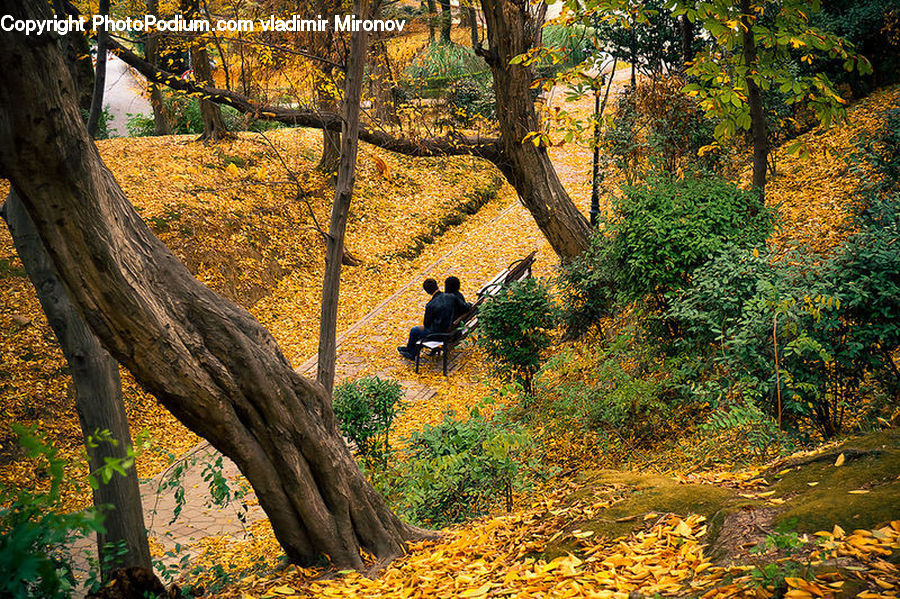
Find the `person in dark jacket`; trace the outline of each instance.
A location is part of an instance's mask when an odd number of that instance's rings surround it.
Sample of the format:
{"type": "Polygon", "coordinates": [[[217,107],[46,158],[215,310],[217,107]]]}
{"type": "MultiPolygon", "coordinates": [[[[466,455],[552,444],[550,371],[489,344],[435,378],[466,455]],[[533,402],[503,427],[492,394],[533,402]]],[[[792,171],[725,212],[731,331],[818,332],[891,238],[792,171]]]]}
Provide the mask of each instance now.
{"type": "Polygon", "coordinates": [[[423,325],[411,327],[407,344],[398,348],[399,355],[414,361],[419,351],[418,341],[432,333],[443,333],[448,332],[455,318],[454,314],[465,304],[457,296],[439,291],[437,283],[434,279],[430,278],[423,281],[423,290],[432,296],[426,306],[423,325]]]}
{"type": "Polygon", "coordinates": [[[455,320],[472,309],[472,305],[466,301],[460,290],[461,286],[460,280],[455,276],[450,276],[445,279],[444,288],[444,293],[456,296],[459,300],[455,308],[454,319],[455,320]]]}

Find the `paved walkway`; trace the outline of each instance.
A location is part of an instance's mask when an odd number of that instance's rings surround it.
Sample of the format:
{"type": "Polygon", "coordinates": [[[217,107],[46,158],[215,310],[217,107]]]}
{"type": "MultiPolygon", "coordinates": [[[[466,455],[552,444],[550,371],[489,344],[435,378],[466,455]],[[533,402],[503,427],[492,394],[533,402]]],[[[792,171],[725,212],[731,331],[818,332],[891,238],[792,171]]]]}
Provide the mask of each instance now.
{"type": "Polygon", "coordinates": [[[109,135],[113,137],[128,136],[127,123],[130,115],[139,114],[152,117],[152,109],[148,101],[140,93],[141,85],[124,62],[114,55],[110,54],[107,63],[106,81],[103,107],[109,111],[111,119],[108,123],[109,135]]]}

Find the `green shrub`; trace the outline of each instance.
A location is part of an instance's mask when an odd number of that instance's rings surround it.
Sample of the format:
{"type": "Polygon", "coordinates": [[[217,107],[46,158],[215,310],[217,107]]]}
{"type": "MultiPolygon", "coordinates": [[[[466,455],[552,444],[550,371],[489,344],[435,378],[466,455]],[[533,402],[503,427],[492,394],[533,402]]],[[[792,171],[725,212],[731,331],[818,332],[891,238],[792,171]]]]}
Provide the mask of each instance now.
{"type": "Polygon", "coordinates": [[[450,110],[456,113],[459,121],[465,124],[471,123],[477,117],[492,119],[496,117],[496,109],[494,93],[489,78],[479,78],[474,77],[459,79],[451,82],[447,87],[447,100],[450,110]]]}
{"type": "MultiPolygon", "coordinates": [[[[24,489],[11,490],[0,486],[0,552],[0,596],[18,599],[33,598],[45,599],[71,596],[77,586],[68,549],[73,541],[102,530],[103,515],[97,510],[63,513],[60,498],[60,489],[64,475],[65,461],[32,430],[13,422],[12,426],[29,457],[38,458],[45,462],[51,485],[49,492],[37,492],[24,489]]],[[[96,571],[89,577],[96,581],[96,571]]]]}
{"type": "MultiPolygon", "coordinates": [[[[95,139],[106,139],[110,138],[112,132],[110,131],[109,126],[113,118],[108,106],[102,109],[99,115],[97,123],[97,130],[95,139]]],[[[84,122],[87,123],[89,116],[89,110],[86,109],[82,109],[82,117],[84,122]]]]}
{"type": "Polygon", "coordinates": [[[486,418],[474,407],[468,420],[459,420],[452,414],[446,414],[442,423],[435,426],[428,425],[412,435],[409,444],[411,455],[400,465],[394,479],[381,485],[381,491],[387,495],[401,515],[413,522],[429,526],[440,526],[461,521],[484,513],[502,496],[510,509],[512,491],[520,481],[520,454],[528,445],[528,435],[523,431],[497,418],[486,418]]]}
{"type": "Polygon", "coordinates": [[[476,76],[490,75],[487,65],[481,57],[476,56],[473,50],[468,47],[452,43],[450,44],[432,44],[425,47],[421,54],[414,59],[412,63],[406,70],[406,75],[415,85],[431,88],[442,87],[452,80],[476,76]]]}
{"type": "Polygon", "coordinates": [[[515,381],[521,384],[527,394],[531,394],[534,374],[538,371],[543,353],[551,344],[551,330],[555,322],[555,311],[550,294],[545,284],[537,279],[530,278],[510,285],[482,306],[479,313],[478,343],[485,349],[497,373],[507,380],[515,381]]]}
{"type": "Polygon", "coordinates": [[[150,116],[139,113],[136,114],[128,113],[126,127],[130,137],[140,137],[153,136],[155,133],[155,124],[153,116],[150,116]]]}
{"type": "Polygon", "coordinates": [[[765,239],[771,229],[771,215],[754,192],[741,190],[722,178],[709,176],[680,178],[654,177],[646,185],[625,187],[615,206],[616,215],[607,230],[613,240],[609,251],[617,269],[616,286],[620,300],[631,301],[652,294],[660,298],[672,291],[687,286],[692,272],[723,246],[729,243],[753,246],[765,239]]]}
{"type": "Polygon", "coordinates": [[[391,380],[383,380],[376,376],[371,376],[352,381],[346,381],[337,386],[334,392],[333,410],[339,421],[342,433],[355,444],[359,453],[368,461],[376,460],[385,461],[389,450],[388,436],[390,428],[399,410],[399,405],[403,392],[399,382],[391,380]]]}
{"type": "Polygon", "coordinates": [[[562,293],[562,306],[561,317],[568,338],[576,338],[586,332],[605,315],[610,314],[616,300],[616,292],[615,281],[617,273],[617,267],[612,257],[611,238],[600,232],[595,232],[591,237],[589,248],[584,252],[561,266],[557,280],[557,284],[562,293]]]}

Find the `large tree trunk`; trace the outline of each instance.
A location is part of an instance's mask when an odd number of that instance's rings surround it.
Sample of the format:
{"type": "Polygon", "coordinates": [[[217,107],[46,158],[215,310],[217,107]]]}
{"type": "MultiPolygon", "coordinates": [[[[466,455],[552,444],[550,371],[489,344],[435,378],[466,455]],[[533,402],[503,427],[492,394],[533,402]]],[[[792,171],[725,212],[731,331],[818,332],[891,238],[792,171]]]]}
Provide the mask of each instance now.
{"type": "Polygon", "coordinates": [[[543,11],[539,11],[526,0],[481,0],[487,27],[489,49],[480,51],[487,61],[492,71],[501,142],[501,156],[495,162],[515,189],[555,251],[564,259],[575,257],[587,248],[590,229],[588,222],[577,209],[560,182],[545,147],[523,140],[529,132],[539,131],[540,124],[531,95],[532,75],[529,68],[521,64],[509,64],[512,58],[524,53],[540,41],[540,30],[543,20],[543,11]]]}
{"type": "MultiPolygon", "coordinates": [[[[172,128],[159,84],[150,82],[150,103],[153,111],[154,123],[154,131],[156,135],[172,135],[172,128]]],[[[155,66],[159,65],[160,39],[160,33],[155,30],[146,33],[145,56],[147,61],[155,66]]],[[[147,5],[148,14],[158,16],[158,0],[148,0],[147,5]]]]}
{"type": "MultiPolygon", "coordinates": [[[[362,567],[361,549],[387,560],[405,551],[405,541],[423,532],[401,522],[363,476],[341,436],[325,390],[296,373],[269,333],[247,312],[199,283],[141,220],[102,161],[82,122],[75,102],[73,84],[53,36],[29,36],[12,32],[0,36],[0,171],[17,190],[71,298],[107,351],[134,374],[177,418],[234,461],[252,484],[285,552],[291,561],[309,564],[327,554],[336,567],[362,567]]],[[[45,3],[0,0],[4,13],[19,19],[44,19],[50,16],[45,3]]]]}
{"type": "MultiPolygon", "coordinates": [[[[106,458],[126,460],[132,444],[122,396],[118,365],[103,348],[71,302],[47,253],[30,217],[13,190],[4,206],[5,217],[18,254],[35,288],[44,311],[62,349],[74,382],[77,411],[86,445],[90,469],[94,473],[106,464],[106,458]],[[97,440],[88,443],[89,437],[103,430],[109,431],[111,440],[97,440]]],[[[104,532],[98,533],[98,554],[102,556],[108,552],[108,544],[122,544],[126,550],[113,561],[99,560],[106,579],[114,568],[135,566],[153,570],[152,566],[136,471],[133,463],[123,476],[116,475],[106,483],[101,482],[93,491],[94,506],[112,506],[105,513],[104,532]]]]}
{"type": "MultiPolygon", "coordinates": [[[[102,105],[104,100],[107,56],[108,40],[109,35],[104,28],[98,28],[97,33],[97,50],[94,86],[87,125],[87,131],[91,137],[96,137],[103,108],[102,105]]],[[[109,0],[100,0],[98,14],[108,16],[110,4],[109,0]]]]}
{"type": "MultiPolygon", "coordinates": [[[[317,369],[317,380],[330,394],[334,385],[336,353],[336,332],[339,296],[340,277],[346,227],[355,179],[362,89],[367,48],[368,35],[364,30],[352,34],[345,75],[345,87],[343,103],[344,122],[339,165],[329,232],[326,243],[326,264],[323,286],[317,369]]],[[[360,19],[367,19],[369,12],[369,0],[356,0],[354,10],[360,19]]]]}
{"type": "Polygon", "coordinates": [[[769,147],[766,117],[763,107],[762,91],[750,74],[757,69],[757,52],[752,28],[757,17],[751,13],[750,0],[740,0],[742,36],[742,50],[744,63],[748,69],[748,74],[745,78],[748,91],[748,103],[751,122],[751,133],[753,145],[753,166],[752,184],[759,192],[760,196],[764,199],[767,174],[769,147]]]}
{"type": "MultiPolygon", "coordinates": [[[[81,109],[89,112],[91,107],[94,85],[94,71],[90,55],[90,45],[86,34],[74,31],[60,38],[61,47],[78,91],[78,103],[81,109]]],[[[64,19],[67,15],[65,4],[62,0],[54,0],[54,11],[59,18],[64,19]]]]}

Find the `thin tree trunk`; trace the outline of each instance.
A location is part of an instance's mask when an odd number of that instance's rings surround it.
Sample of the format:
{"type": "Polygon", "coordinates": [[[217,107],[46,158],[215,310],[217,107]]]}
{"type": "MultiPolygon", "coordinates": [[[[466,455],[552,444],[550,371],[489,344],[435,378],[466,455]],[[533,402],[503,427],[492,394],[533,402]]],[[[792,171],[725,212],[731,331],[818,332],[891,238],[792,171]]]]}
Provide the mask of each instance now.
{"type": "MultiPolygon", "coordinates": [[[[76,405],[91,471],[95,472],[105,464],[107,458],[125,460],[132,445],[122,394],[118,365],[103,348],[69,298],[35,228],[34,224],[13,190],[4,206],[4,214],[18,254],[36,290],[43,309],[62,349],[74,382],[76,405]],[[109,431],[112,441],[88,442],[89,437],[100,431],[109,431]]],[[[101,482],[93,491],[94,506],[112,506],[105,512],[104,531],[97,534],[98,553],[101,557],[108,554],[108,544],[124,546],[125,550],[113,563],[100,559],[103,577],[107,579],[114,568],[138,566],[152,571],[152,566],[136,470],[132,463],[123,476],[115,475],[106,483],[101,482]]]]}
{"type": "Polygon", "coordinates": [[[589,223],[577,209],[560,182],[545,147],[524,140],[528,132],[540,131],[540,124],[531,96],[532,75],[528,67],[521,64],[509,64],[512,58],[524,53],[539,41],[540,29],[543,19],[543,12],[532,12],[535,8],[526,0],[481,0],[487,26],[489,49],[478,51],[485,58],[492,71],[501,141],[501,154],[492,160],[514,187],[553,248],[564,259],[575,257],[587,248],[590,230],[589,223]]]}
{"type": "MultiPolygon", "coordinates": [[[[361,99],[368,35],[364,30],[352,34],[345,76],[345,88],[343,104],[344,124],[342,131],[341,151],[332,213],[326,245],[326,268],[324,274],[317,369],[317,381],[330,394],[334,385],[336,353],[336,331],[341,267],[346,226],[355,179],[361,99]]],[[[369,0],[356,0],[354,10],[358,15],[368,15],[369,0]]]]}
{"type": "Polygon", "coordinates": [[[440,43],[451,43],[452,14],[450,0],[438,0],[441,8],[440,22],[441,24],[440,31],[440,43]]]}
{"type": "Polygon", "coordinates": [[[750,0],[740,0],[742,39],[742,50],[744,63],[748,68],[748,74],[745,78],[748,91],[747,98],[751,122],[751,134],[753,143],[752,184],[759,192],[761,198],[764,199],[767,173],[769,147],[766,117],[763,107],[762,91],[751,75],[757,66],[757,51],[752,29],[756,17],[751,13],[750,0]]]}
{"type": "MultiPolygon", "coordinates": [[[[162,92],[158,84],[150,82],[150,102],[154,119],[154,134],[159,135],[172,135],[172,128],[163,98],[162,92]]],[[[146,60],[155,66],[159,64],[160,33],[154,29],[146,33],[147,37],[145,49],[146,60]]],[[[157,15],[158,11],[158,0],[148,0],[147,5],[148,14],[157,15]]]]}
{"type": "MultiPolygon", "coordinates": [[[[289,560],[310,565],[327,554],[335,567],[363,568],[362,550],[383,561],[405,552],[405,540],[420,537],[425,533],[400,521],[368,482],[341,437],[328,395],[322,387],[296,374],[271,335],[249,313],[199,283],[143,222],[103,163],[80,118],[69,73],[53,37],[10,32],[0,37],[0,170],[17,191],[77,309],[108,352],[121,363],[181,421],[234,461],[251,483],[289,560]]],[[[17,20],[50,18],[46,3],[0,0],[0,9],[17,20]]]]}
{"type": "MultiPolygon", "coordinates": [[[[334,176],[338,169],[341,155],[341,131],[337,130],[323,130],[323,138],[322,153],[320,161],[317,166],[317,169],[326,174],[334,176]]],[[[324,90],[324,86],[317,86],[317,95],[319,108],[325,111],[335,111],[336,108],[334,100],[327,91],[324,90]]],[[[328,77],[327,72],[323,76],[328,77]]]]}
{"type": "Polygon", "coordinates": [[[480,43],[477,11],[475,7],[470,5],[466,7],[466,9],[470,23],[470,38],[472,49],[479,48],[480,43]]]}
{"type": "MultiPolygon", "coordinates": [[[[99,28],[97,32],[97,51],[94,87],[87,126],[88,133],[92,137],[96,137],[102,111],[105,89],[108,35],[104,28],[99,28]]],[[[108,16],[110,0],[100,0],[98,14],[108,16]]]]}
{"type": "Polygon", "coordinates": [[[428,19],[429,35],[429,43],[432,44],[435,42],[435,30],[436,8],[435,0],[427,0],[428,19]]]}
{"type": "MultiPolygon", "coordinates": [[[[233,137],[229,132],[223,120],[220,106],[207,99],[199,98],[201,115],[204,125],[204,131],[199,140],[204,141],[214,142],[233,137]]],[[[193,68],[197,79],[208,85],[212,85],[213,81],[208,54],[202,39],[192,53],[194,60],[193,68]]]]}
{"type": "Polygon", "coordinates": [[[682,61],[682,71],[684,71],[688,63],[692,62],[694,58],[694,50],[693,48],[695,35],[693,22],[685,15],[681,15],[678,20],[680,32],[682,61]]]}

